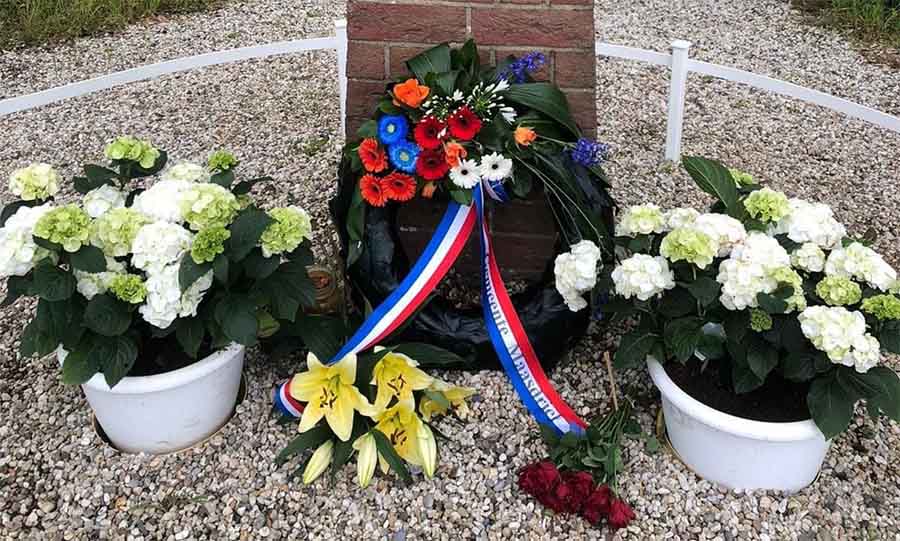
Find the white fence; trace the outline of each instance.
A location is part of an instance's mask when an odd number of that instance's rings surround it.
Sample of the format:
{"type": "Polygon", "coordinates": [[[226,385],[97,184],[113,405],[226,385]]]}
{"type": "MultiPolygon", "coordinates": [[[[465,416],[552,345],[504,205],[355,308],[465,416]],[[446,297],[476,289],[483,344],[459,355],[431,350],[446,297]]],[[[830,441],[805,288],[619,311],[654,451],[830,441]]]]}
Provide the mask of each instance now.
{"type": "MultiPolygon", "coordinates": [[[[671,73],[668,106],[667,135],[665,157],[676,162],[680,157],[683,131],[684,109],[688,73],[694,72],[743,84],[831,109],[900,134],[900,118],[828,94],[776,79],[728,67],[689,59],[690,42],[679,40],[672,43],[672,53],[662,53],[602,42],[595,43],[597,55],[633,60],[668,67],[671,73]]],[[[0,116],[22,111],[130,83],[197,68],[297,52],[333,49],[337,52],[337,74],[341,111],[341,131],[346,117],[347,85],[346,69],[348,44],[346,20],[335,21],[335,35],[331,37],[286,41],[202,54],[135,68],[26,95],[0,101],[0,116]]]]}

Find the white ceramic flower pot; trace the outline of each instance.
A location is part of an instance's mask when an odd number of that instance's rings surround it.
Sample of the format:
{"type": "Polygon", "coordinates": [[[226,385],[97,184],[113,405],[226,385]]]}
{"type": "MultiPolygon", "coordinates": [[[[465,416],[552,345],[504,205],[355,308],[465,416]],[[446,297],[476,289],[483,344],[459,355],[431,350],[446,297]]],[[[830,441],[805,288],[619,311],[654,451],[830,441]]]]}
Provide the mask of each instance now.
{"type": "MultiPolygon", "coordinates": [[[[125,452],[161,454],[186,448],[209,436],[225,424],[233,412],[239,390],[244,358],[245,347],[233,344],[189,366],[159,375],[123,378],[113,389],[108,386],[102,374],[97,374],[81,386],[104,432],[115,447],[125,452]]],[[[61,349],[58,354],[61,364],[66,355],[61,349]]]]}
{"type": "Polygon", "coordinates": [[[661,393],[664,417],[668,436],[673,447],[685,464],[705,479],[735,490],[767,489],[794,492],[806,487],[815,480],[830,444],[811,420],[796,422],[763,422],[745,419],[721,412],[697,401],[682,390],[669,378],[661,364],[651,357],[647,361],[651,378],[661,393]]]}

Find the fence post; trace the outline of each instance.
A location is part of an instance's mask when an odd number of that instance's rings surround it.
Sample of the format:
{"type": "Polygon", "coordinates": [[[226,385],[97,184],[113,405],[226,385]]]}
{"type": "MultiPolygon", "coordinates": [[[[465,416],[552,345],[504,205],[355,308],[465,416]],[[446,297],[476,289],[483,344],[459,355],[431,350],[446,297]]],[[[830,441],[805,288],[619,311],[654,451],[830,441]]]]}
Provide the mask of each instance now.
{"type": "Polygon", "coordinates": [[[666,152],[666,159],[675,162],[680,161],[684,114],[685,98],[690,42],[682,40],[677,40],[671,43],[672,50],[671,73],[668,109],[666,152]]]}
{"type": "Polygon", "coordinates": [[[343,19],[335,21],[335,34],[337,41],[337,66],[339,86],[341,120],[341,125],[340,132],[342,136],[346,136],[346,118],[347,96],[348,83],[347,74],[348,41],[347,30],[347,21],[343,19]]]}

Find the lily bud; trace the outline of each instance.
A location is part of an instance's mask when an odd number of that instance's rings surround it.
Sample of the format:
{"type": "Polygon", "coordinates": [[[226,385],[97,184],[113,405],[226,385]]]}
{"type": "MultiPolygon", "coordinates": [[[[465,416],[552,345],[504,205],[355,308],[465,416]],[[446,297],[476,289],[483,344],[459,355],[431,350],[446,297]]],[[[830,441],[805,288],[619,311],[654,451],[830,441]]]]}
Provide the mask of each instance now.
{"type": "Polygon", "coordinates": [[[317,448],[310,459],[303,473],[303,484],[310,484],[322,474],[332,462],[334,444],[332,440],[328,440],[317,448]]]}
{"type": "Polygon", "coordinates": [[[358,481],[359,485],[364,488],[368,486],[373,476],[376,467],[378,455],[374,436],[370,433],[367,433],[357,439],[353,444],[353,448],[357,451],[358,481]]]}

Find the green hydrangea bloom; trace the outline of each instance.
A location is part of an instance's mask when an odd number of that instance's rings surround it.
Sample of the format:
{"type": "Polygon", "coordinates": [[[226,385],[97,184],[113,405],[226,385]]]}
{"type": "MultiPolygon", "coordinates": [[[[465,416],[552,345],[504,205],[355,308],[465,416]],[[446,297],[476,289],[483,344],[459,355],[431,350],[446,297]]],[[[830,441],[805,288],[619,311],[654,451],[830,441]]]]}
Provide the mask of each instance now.
{"type": "Polygon", "coordinates": [[[753,176],[737,169],[729,169],[737,187],[747,186],[751,186],[756,184],[753,176]]]}
{"type": "Polygon", "coordinates": [[[181,211],[185,219],[193,230],[198,231],[209,228],[220,227],[225,227],[230,224],[240,209],[240,205],[233,193],[218,184],[201,183],[193,185],[184,191],[180,203],[181,211]]]}
{"type": "Polygon", "coordinates": [[[122,207],[109,210],[94,221],[91,230],[91,243],[100,248],[108,257],[121,257],[131,253],[132,244],[141,227],[152,222],[149,217],[131,208],[122,207]]]}
{"type": "Polygon", "coordinates": [[[765,223],[772,222],[777,222],[786,217],[790,212],[790,207],[788,198],[784,193],[773,190],[769,188],[765,188],[752,192],[744,201],[744,205],[751,217],[765,223]]]}
{"type": "Polygon", "coordinates": [[[130,136],[121,136],[111,143],[105,149],[105,154],[108,159],[113,160],[125,160],[137,162],[142,168],[147,169],[152,168],[160,156],[160,152],[148,141],[140,140],[130,136]]]}
{"type": "Polygon", "coordinates": [[[9,187],[11,192],[25,201],[42,201],[56,194],[59,190],[59,175],[49,164],[41,163],[36,163],[27,167],[15,170],[9,177],[9,187]]]}
{"type": "Polygon", "coordinates": [[[145,300],[147,293],[147,288],[140,276],[133,274],[116,274],[111,280],[109,284],[108,289],[114,296],[123,301],[132,304],[139,304],[145,300]]]}
{"type": "Polygon", "coordinates": [[[227,171],[237,166],[239,163],[238,159],[231,152],[224,150],[218,150],[211,154],[208,159],[208,167],[210,171],[227,171]]]}
{"type": "Polygon", "coordinates": [[[771,316],[763,310],[755,309],[750,309],[750,323],[751,329],[757,332],[763,332],[772,329],[773,325],[773,320],[771,316]]]}
{"type": "Polygon", "coordinates": [[[191,250],[191,256],[195,263],[200,264],[213,261],[217,255],[223,253],[225,249],[224,243],[231,235],[230,231],[223,227],[218,226],[201,230],[194,238],[191,250]]]}
{"type": "Polygon", "coordinates": [[[35,223],[34,235],[54,243],[62,245],[63,249],[68,252],[76,252],[87,242],[90,235],[91,220],[88,214],[76,205],[68,205],[51,210],[44,215],[35,223]]]}
{"type": "Polygon", "coordinates": [[[770,272],[770,277],[780,284],[785,284],[791,286],[794,292],[786,301],[788,304],[788,312],[795,310],[800,311],[804,310],[807,306],[807,302],[804,293],[802,277],[793,269],[787,266],[783,266],[775,269],[770,272]]]}
{"type": "Polygon", "coordinates": [[[268,226],[261,237],[260,243],[264,257],[269,257],[275,254],[290,252],[296,249],[303,240],[311,237],[312,227],[309,215],[302,209],[298,207],[285,207],[271,210],[268,213],[275,221],[268,226]]]}
{"type": "Polygon", "coordinates": [[[830,306],[842,306],[855,304],[861,300],[861,287],[849,278],[841,276],[826,276],[816,287],[816,292],[818,296],[830,306]]]}
{"type": "Polygon", "coordinates": [[[685,227],[675,229],[664,237],[660,249],[660,254],[672,262],[685,261],[693,264],[702,269],[711,264],[718,252],[717,242],[708,235],[695,229],[685,227]]]}
{"type": "Polygon", "coordinates": [[[240,209],[243,210],[253,205],[254,201],[252,197],[248,194],[242,194],[236,196],[240,209]]]}
{"type": "Polygon", "coordinates": [[[900,299],[893,295],[878,295],[865,299],[860,308],[865,312],[872,315],[880,320],[900,320],[900,299]]]}

